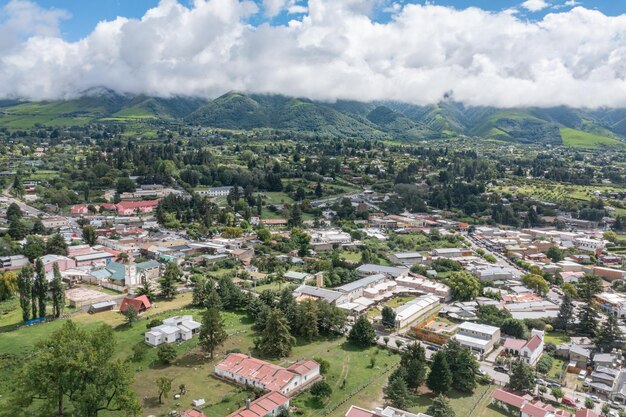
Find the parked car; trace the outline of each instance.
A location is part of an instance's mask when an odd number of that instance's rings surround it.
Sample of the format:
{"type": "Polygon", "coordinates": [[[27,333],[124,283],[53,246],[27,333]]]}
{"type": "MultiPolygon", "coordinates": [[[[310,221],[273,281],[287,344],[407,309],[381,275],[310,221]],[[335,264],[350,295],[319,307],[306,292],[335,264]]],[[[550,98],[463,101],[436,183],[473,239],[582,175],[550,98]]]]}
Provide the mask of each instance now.
{"type": "Polygon", "coordinates": [[[574,407],[576,407],[576,402],[569,398],[565,397],[563,397],[561,403],[562,401],[562,404],[574,407]]]}
{"type": "Polygon", "coordinates": [[[561,385],[557,383],[552,382],[548,384],[548,387],[553,388],[561,388],[561,385]]]}
{"type": "Polygon", "coordinates": [[[484,370],[479,368],[477,372],[479,375],[484,376],[488,374],[484,371],[484,370]]]}
{"type": "Polygon", "coordinates": [[[536,384],[541,386],[545,386],[547,385],[546,381],[542,380],[544,379],[538,378],[536,380],[536,384]]]}
{"type": "Polygon", "coordinates": [[[507,373],[509,372],[508,369],[503,366],[499,365],[497,366],[495,366],[494,369],[495,371],[503,373],[507,373]]]}
{"type": "Polygon", "coordinates": [[[616,401],[609,401],[608,403],[611,408],[618,409],[622,409],[622,404],[616,401]]]}
{"type": "Polygon", "coordinates": [[[585,379],[587,375],[587,371],[585,370],[581,370],[578,374],[578,379],[583,380],[585,379]]]}
{"type": "Polygon", "coordinates": [[[587,398],[588,398],[592,400],[594,402],[599,403],[600,401],[599,397],[595,395],[589,395],[588,393],[587,398]]]}

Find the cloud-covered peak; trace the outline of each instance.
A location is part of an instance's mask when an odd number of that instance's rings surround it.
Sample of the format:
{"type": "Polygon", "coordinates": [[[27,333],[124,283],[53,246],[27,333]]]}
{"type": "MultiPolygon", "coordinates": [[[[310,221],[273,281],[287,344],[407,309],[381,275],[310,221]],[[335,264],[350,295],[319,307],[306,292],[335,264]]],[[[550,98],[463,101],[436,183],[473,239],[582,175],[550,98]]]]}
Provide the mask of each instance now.
{"type": "Polygon", "coordinates": [[[164,0],[140,19],[121,18],[100,22],[88,36],[77,42],[67,42],[59,35],[58,22],[68,16],[60,11],[42,9],[28,1],[14,0],[3,9],[4,20],[0,27],[0,39],[14,39],[10,42],[0,41],[0,96],[36,99],[70,97],[98,85],[121,92],[165,96],[180,95],[214,97],[231,90],[303,96],[315,99],[394,100],[420,104],[437,102],[452,91],[454,99],[470,105],[535,106],[569,105],[577,107],[626,106],[626,15],[613,17],[582,7],[548,14],[539,21],[528,21],[509,11],[494,13],[475,8],[461,10],[429,4],[409,4],[391,9],[391,19],[383,24],[369,18],[379,0],[308,0],[308,4],[290,0],[264,0],[259,8],[255,2],[232,0],[195,0],[190,7],[173,0],[164,0]],[[296,11],[287,25],[249,24],[252,15],[290,13],[289,9],[296,11]],[[28,25],[14,22],[41,22],[35,31],[23,32],[28,25]]]}

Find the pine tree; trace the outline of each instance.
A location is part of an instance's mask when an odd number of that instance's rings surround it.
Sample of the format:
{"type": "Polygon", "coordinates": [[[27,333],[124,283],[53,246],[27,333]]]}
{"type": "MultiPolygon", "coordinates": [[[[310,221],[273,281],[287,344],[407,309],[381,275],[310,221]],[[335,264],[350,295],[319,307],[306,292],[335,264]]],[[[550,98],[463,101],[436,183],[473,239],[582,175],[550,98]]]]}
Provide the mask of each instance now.
{"type": "Polygon", "coordinates": [[[423,345],[420,343],[414,343],[407,345],[406,349],[402,354],[401,363],[401,367],[406,370],[406,378],[407,386],[412,389],[417,389],[425,382],[427,369],[426,364],[425,351],[423,345]]]}
{"type": "Polygon", "coordinates": [[[529,391],[533,389],[535,385],[535,373],[532,367],[520,359],[519,359],[512,363],[510,372],[510,376],[509,385],[513,390],[520,391],[529,391]]]}
{"type": "Polygon", "coordinates": [[[395,312],[392,308],[388,306],[384,306],[382,310],[382,322],[383,326],[388,327],[390,328],[395,326],[396,313],[395,312]]]}
{"type": "Polygon", "coordinates": [[[455,412],[451,407],[447,398],[442,395],[438,395],[433,401],[426,411],[426,414],[432,417],[455,417],[455,412]]]}
{"type": "Polygon", "coordinates": [[[283,357],[288,356],[292,348],[295,344],[295,339],[290,333],[288,323],[282,312],[278,309],[272,309],[268,315],[260,338],[256,342],[256,347],[265,355],[271,357],[283,357]]]}
{"type": "Polygon", "coordinates": [[[619,327],[619,324],[616,317],[613,314],[609,314],[606,320],[602,325],[597,334],[595,341],[596,345],[603,351],[607,351],[615,347],[617,341],[619,341],[622,337],[622,333],[619,327]]]}
{"type": "Polygon", "coordinates": [[[598,313],[595,306],[593,302],[585,303],[580,307],[578,317],[579,323],[578,327],[580,333],[589,336],[595,336],[597,329],[598,317],[598,313]]]}
{"type": "Polygon", "coordinates": [[[59,268],[58,263],[55,262],[53,265],[53,279],[51,283],[50,289],[52,294],[53,314],[54,317],[57,318],[62,314],[62,311],[65,304],[65,289],[64,285],[62,281],[62,277],[59,268]]]}
{"type": "Polygon", "coordinates": [[[170,273],[166,270],[164,274],[159,280],[159,288],[161,296],[167,299],[173,299],[177,293],[177,289],[175,283],[175,278],[174,274],[170,273]]]}
{"type": "Polygon", "coordinates": [[[472,392],[476,386],[476,375],[479,369],[479,365],[469,348],[463,346],[457,341],[453,339],[447,343],[443,350],[446,356],[447,362],[453,377],[452,387],[459,391],[466,392],[472,392]]]}
{"type": "Polygon", "coordinates": [[[224,323],[217,308],[213,307],[209,307],[204,313],[200,330],[199,339],[199,343],[203,350],[209,353],[209,357],[212,358],[216,348],[222,345],[226,340],[228,336],[224,328],[224,323]]]}
{"type": "Polygon", "coordinates": [[[446,393],[451,389],[452,383],[452,375],[447,361],[445,352],[439,350],[434,356],[430,372],[427,379],[427,386],[434,392],[438,394],[446,393]]]}
{"type": "Polygon", "coordinates": [[[372,325],[369,321],[365,316],[359,316],[355,322],[352,328],[349,333],[348,340],[359,346],[364,347],[369,346],[375,342],[376,338],[376,334],[374,329],[372,325]]]}
{"type": "Polygon", "coordinates": [[[410,399],[410,395],[406,381],[406,370],[400,368],[389,377],[388,383],[384,390],[384,398],[394,407],[401,409],[406,408],[410,399]]]}
{"type": "Polygon", "coordinates": [[[34,287],[37,298],[39,317],[42,318],[46,317],[47,298],[48,290],[48,281],[47,281],[45,268],[40,258],[38,258],[35,265],[36,272],[36,276],[34,284],[34,287]]]}
{"type": "Polygon", "coordinates": [[[33,270],[31,265],[27,264],[20,272],[17,283],[18,283],[18,287],[19,295],[20,306],[22,310],[22,316],[24,321],[30,320],[31,316],[31,311],[33,279],[33,270]]]}
{"type": "Polygon", "coordinates": [[[563,297],[559,312],[554,324],[556,329],[561,330],[567,332],[572,329],[573,320],[574,312],[574,306],[571,297],[568,293],[565,293],[563,297]]]}
{"type": "Polygon", "coordinates": [[[314,301],[310,300],[301,303],[299,307],[299,334],[310,341],[319,335],[319,318],[317,305],[314,301]]]}

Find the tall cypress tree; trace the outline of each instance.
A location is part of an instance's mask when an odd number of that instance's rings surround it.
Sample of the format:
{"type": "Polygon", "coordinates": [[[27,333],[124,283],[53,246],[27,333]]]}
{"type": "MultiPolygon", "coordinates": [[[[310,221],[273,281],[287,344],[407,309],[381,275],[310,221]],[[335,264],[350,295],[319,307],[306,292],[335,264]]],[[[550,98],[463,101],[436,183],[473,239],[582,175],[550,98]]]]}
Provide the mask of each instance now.
{"type": "Polygon", "coordinates": [[[215,349],[224,343],[228,336],[224,328],[224,323],[217,308],[213,307],[209,307],[205,312],[203,316],[201,330],[200,328],[199,343],[202,348],[209,353],[210,358],[213,358],[213,356],[215,349]]]}
{"type": "Polygon", "coordinates": [[[52,294],[53,314],[55,318],[60,317],[65,303],[65,290],[58,264],[56,261],[53,265],[53,279],[50,288],[52,294]]]}
{"type": "Polygon", "coordinates": [[[40,258],[38,258],[35,265],[36,272],[36,276],[34,285],[35,291],[37,298],[39,317],[42,318],[46,317],[47,296],[48,290],[48,283],[46,277],[46,272],[43,263],[40,258]]]}
{"type": "Polygon", "coordinates": [[[559,312],[554,324],[556,329],[565,331],[566,332],[571,330],[573,321],[574,306],[571,297],[569,293],[565,293],[563,297],[559,312]]]}
{"type": "Polygon", "coordinates": [[[27,264],[21,271],[18,277],[18,286],[20,306],[22,310],[22,316],[24,321],[30,320],[31,316],[32,291],[33,283],[33,270],[31,265],[27,264]]]}

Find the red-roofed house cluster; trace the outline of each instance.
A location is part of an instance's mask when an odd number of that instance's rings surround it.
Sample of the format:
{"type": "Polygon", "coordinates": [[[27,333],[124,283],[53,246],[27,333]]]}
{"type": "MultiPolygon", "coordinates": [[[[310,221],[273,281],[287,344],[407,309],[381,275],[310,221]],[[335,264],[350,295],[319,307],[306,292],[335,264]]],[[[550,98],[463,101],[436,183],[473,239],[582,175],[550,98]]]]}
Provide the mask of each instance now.
{"type": "Polygon", "coordinates": [[[232,353],[215,366],[215,374],[220,377],[242,386],[253,386],[266,391],[276,391],[288,396],[309,385],[320,377],[319,363],[311,360],[305,360],[297,362],[286,368],[239,353],[232,353]]]}
{"type": "Polygon", "coordinates": [[[558,409],[548,404],[538,401],[533,402],[533,398],[529,395],[520,396],[512,392],[501,389],[496,389],[492,394],[492,401],[497,405],[513,413],[519,413],[520,417],[600,417],[593,410],[585,409],[579,409],[574,415],[566,410],[558,409]]]}
{"type": "Polygon", "coordinates": [[[310,360],[299,361],[286,368],[239,353],[232,353],[215,366],[215,374],[219,377],[242,386],[253,386],[269,392],[229,415],[228,417],[259,417],[274,416],[280,413],[280,411],[289,407],[289,397],[300,391],[320,378],[320,368],[317,362],[310,360]]]}
{"type": "MultiPolygon", "coordinates": [[[[156,199],[154,200],[132,201],[125,201],[115,204],[104,203],[94,205],[95,209],[101,208],[108,211],[117,211],[119,215],[127,216],[136,214],[138,211],[142,213],[151,213],[157,206],[160,200],[156,199]]],[[[73,215],[84,215],[89,213],[88,204],[77,204],[70,207],[70,213],[73,215]]]]}
{"type": "Polygon", "coordinates": [[[528,364],[533,366],[537,363],[543,352],[544,342],[543,340],[544,336],[543,331],[533,329],[531,338],[527,341],[522,339],[509,338],[505,340],[503,347],[506,352],[518,356],[528,364]]]}

